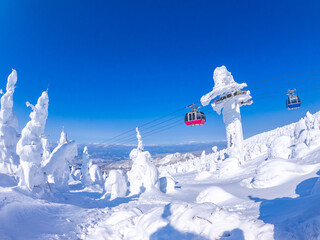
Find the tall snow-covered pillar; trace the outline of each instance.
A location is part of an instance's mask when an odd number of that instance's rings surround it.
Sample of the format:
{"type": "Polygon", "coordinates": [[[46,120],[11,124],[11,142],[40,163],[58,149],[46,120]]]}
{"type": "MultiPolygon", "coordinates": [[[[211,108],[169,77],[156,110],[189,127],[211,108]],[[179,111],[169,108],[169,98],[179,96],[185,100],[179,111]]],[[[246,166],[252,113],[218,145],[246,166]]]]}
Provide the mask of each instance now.
{"type": "Polygon", "coordinates": [[[243,146],[243,135],[242,128],[240,111],[240,107],[244,105],[248,105],[252,104],[250,93],[250,91],[240,91],[248,85],[244,83],[239,84],[234,81],[233,77],[224,65],[216,68],[214,72],[213,79],[215,84],[213,90],[209,93],[205,95],[201,98],[201,102],[203,106],[207,105],[215,98],[219,96],[212,104],[213,110],[217,112],[220,116],[221,110],[223,111],[223,119],[226,126],[226,130],[228,151],[229,157],[238,159],[239,164],[242,164],[244,161],[243,146]]]}
{"type": "Polygon", "coordinates": [[[30,121],[26,125],[22,131],[20,140],[18,142],[16,151],[20,158],[21,165],[21,172],[19,186],[26,186],[31,192],[35,186],[40,186],[45,183],[44,174],[41,168],[42,157],[43,149],[41,139],[41,135],[43,134],[48,114],[48,104],[49,100],[47,92],[45,90],[39,98],[36,105],[34,106],[28,102],[26,104],[31,107],[33,111],[30,114],[30,121]]]}
{"type": "Polygon", "coordinates": [[[16,117],[12,109],[13,107],[13,97],[16,81],[17,83],[17,72],[13,69],[12,72],[9,76],[7,82],[6,88],[6,92],[1,98],[0,123],[0,172],[5,173],[13,173],[17,168],[19,164],[19,158],[16,153],[16,146],[18,139],[18,135],[17,131],[18,127],[18,122],[16,117]]]}

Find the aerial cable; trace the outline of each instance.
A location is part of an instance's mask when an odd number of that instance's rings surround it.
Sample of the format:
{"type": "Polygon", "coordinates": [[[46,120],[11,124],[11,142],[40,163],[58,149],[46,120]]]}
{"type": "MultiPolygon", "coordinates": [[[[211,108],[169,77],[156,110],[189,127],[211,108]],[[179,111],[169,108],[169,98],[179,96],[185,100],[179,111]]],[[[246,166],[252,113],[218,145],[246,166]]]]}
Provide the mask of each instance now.
{"type": "MultiPolygon", "coordinates": [[[[146,136],[151,133],[155,132],[155,131],[163,129],[169,126],[171,126],[177,124],[178,122],[181,123],[181,119],[177,120],[179,121],[173,121],[175,122],[168,124],[170,125],[162,126],[153,130],[149,131],[145,133],[147,135],[143,135],[141,132],[143,138],[145,136],[146,136]]],[[[132,137],[131,137],[127,139],[125,139],[117,143],[118,144],[122,144],[128,142],[129,142],[136,139],[136,136],[132,137]]]]}
{"type": "Polygon", "coordinates": [[[283,85],[291,83],[301,82],[306,81],[312,80],[319,79],[320,77],[316,77],[312,78],[309,78],[296,80],[284,82],[283,83],[279,83],[265,86],[258,87],[250,89],[250,91],[258,89],[260,89],[276,86],[283,85]]]}
{"type": "MultiPolygon", "coordinates": [[[[166,122],[170,121],[177,118],[177,117],[181,117],[184,115],[179,115],[177,116],[176,116],[160,123],[152,126],[145,129],[141,130],[140,131],[141,134],[145,132],[145,130],[156,127],[156,126],[161,125],[166,122]]],[[[135,138],[136,132],[132,132],[131,134],[116,140],[115,139],[115,143],[125,141],[126,139],[135,138]]],[[[180,118],[179,121],[181,121],[180,118]]]]}
{"type": "Polygon", "coordinates": [[[311,72],[302,73],[291,75],[279,77],[271,78],[257,81],[248,83],[249,84],[253,84],[258,83],[271,81],[281,79],[293,77],[299,76],[312,74],[319,73],[320,73],[320,69],[319,71],[315,71],[311,72]]]}
{"type": "MultiPolygon", "coordinates": [[[[147,128],[144,129],[139,132],[142,134],[146,134],[150,133],[159,129],[161,129],[181,121],[181,119],[180,119],[177,121],[173,122],[168,125],[163,126],[152,130],[150,131],[145,132],[146,130],[151,128],[151,127],[147,128]]],[[[123,143],[127,141],[128,140],[134,139],[137,137],[133,136],[136,134],[134,133],[129,136],[127,136],[123,138],[116,140],[115,143],[123,143]]],[[[166,122],[170,121],[179,117],[183,118],[184,114],[183,115],[179,115],[162,122],[152,126],[153,127],[152,128],[160,125],[166,122]]],[[[205,108],[210,107],[210,105],[206,105],[208,106],[202,107],[205,108]]]]}
{"type": "MultiPolygon", "coordinates": [[[[171,118],[165,120],[159,123],[153,125],[146,128],[143,128],[141,131],[139,128],[140,132],[141,133],[145,133],[146,130],[151,129],[158,126],[163,124],[167,122],[169,122],[179,117],[182,118],[185,114],[184,112],[183,115],[178,115],[171,118]]],[[[120,141],[122,141],[128,138],[131,138],[131,136],[135,136],[136,132],[134,131],[133,133],[133,131],[128,135],[127,133],[127,135],[122,137],[115,140],[115,144],[116,143],[120,141]]],[[[202,107],[205,108],[209,106],[204,106],[206,107],[202,107]]]]}
{"type": "MultiPolygon", "coordinates": [[[[157,131],[144,136],[143,137],[143,138],[156,134],[160,132],[165,131],[172,128],[177,126],[181,124],[180,121],[179,123],[169,127],[161,130],[162,131],[157,131]]],[[[208,115],[214,113],[210,111],[211,112],[207,113],[205,114],[208,115]]]]}
{"type": "MultiPolygon", "coordinates": [[[[181,120],[179,118],[179,120],[169,124],[170,125],[163,126],[158,128],[151,131],[146,132],[143,134],[146,134],[141,136],[144,138],[154,134],[164,131],[168,129],[170,129],[181,124],[181,120]]],[[[134,140],[136,140],[136,137],[132,137],[132,138],[127,139],[117,144],[120,144],[129,143],[133,141],[134,140]]],[[[210,111],[209,113],[204,113],[207,115],[214,113],[210,111]]]]}
{"type": "MultiPolygon", "coordinates": [[[[254,96],[253,100],[267,99],[267,98],[269,99],[271,97],[284,96],[284,93],[280,94],[264,95],[266,96],[261,95],[256,98],[254,96]]],[[[299,91],[298,90],[299,94],[302,92],[308,92],[318,90],[320,90],[320,86],[319,88],[315,88],[299,91]]]]}
{"type": "MultiPolygon", "coordinates": [[[[253,98],[259,97],[262,96],[267,96],[271,95],[271,96],[275,94],[279,94],[282,93],[282,95],[286,93],[283,91],[274,91],[272,92],[271,92],[260,94],[255,95],[253,92],[253,98]]],[[[317,88],[317,86],[320,87],[319,83],[316,84],[303,87],[301,87],[297,88],[297,90],[299,93],[301,89],[305,89],[312,88],[316,86],[317,88]]]]}
{"type": "MultiPolygon", "coordinates": [[[[142,128],[143,127],[159,120],[176,113],[181,111],[185,109],[186,109],[186,107],[182,107],[184,108],[181,108],[177,110],[162,116],[153,120],[143,124],[139,126],[138,127],[138,128],[142,128]]],[[[131,129],[129,130],[124,132],[118,135],[108,139],[102,142],[104,142],[104,143],[117,138],[124,135],[129,133],[133,131],[135,131],[135,129],[131,129]]]]}

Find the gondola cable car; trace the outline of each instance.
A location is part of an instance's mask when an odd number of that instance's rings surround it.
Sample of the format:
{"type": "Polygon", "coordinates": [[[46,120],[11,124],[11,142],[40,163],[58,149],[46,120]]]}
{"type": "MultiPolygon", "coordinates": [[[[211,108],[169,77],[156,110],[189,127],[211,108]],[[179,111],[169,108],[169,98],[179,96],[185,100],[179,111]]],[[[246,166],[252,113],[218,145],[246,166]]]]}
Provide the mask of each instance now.
{"type": "Polygon", "coordinates": [[[291,110],[292,109],[296,109],[300,107],[301,105],[301,100],[299,96],[294,93],[295,90],[296,92],[296,89],[289,89],[287,95],[289,95],[286,100],[286,105],[287,109],[291,110]]]}
{"type": "Polygon", "coordinates": [[[185,124],[188,126],[195,126],[204,125],[206,121],[206,117],[204,113],[198,110],[199,107],[194,107],[194,105],[193,104],[191,111],[187,112],[185,116],[185,124]]]}

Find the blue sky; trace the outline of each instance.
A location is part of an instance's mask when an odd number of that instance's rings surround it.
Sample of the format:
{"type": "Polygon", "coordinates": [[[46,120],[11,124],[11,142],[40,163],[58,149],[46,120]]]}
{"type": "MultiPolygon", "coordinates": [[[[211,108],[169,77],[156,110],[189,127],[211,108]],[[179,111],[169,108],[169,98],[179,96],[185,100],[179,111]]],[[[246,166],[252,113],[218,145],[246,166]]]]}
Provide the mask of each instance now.
{"type": "MultiPolygon", "coordinates": [[[[46,131],[51,141],[56,141],[63,125],[71,139],[81,142],[99,142],[189,104],[198,100],[213,88],[212,73],[215,68],[224,64],[232,73],[236,81],[249,83],[248,89],[269,84],[265,83],[249,85],[254,81],[293,74],[320,70],[320,5],[319,1],[123,1],[44,1],[40,0],[26,1],[3,0],[0,4],[0,87],[4,88],[12,67],[18,71],[18,87],[14,96],[14,109],[19,119],[20,129],[27,123],[30,110],[24,106],[26,100],[34,104],[41,93],[49,85],[50,105],[46,131]]],[[[300,92],[303,104],[299,110],[287,111],[284,106],[285,95],[268,99],[256,100],[253,105],[241,108],[245,137],[295,121],[305,115],[306,111],[314,112],[320,110],[319,90],[310,92],[300,92]]],[[[147,144],[225,140],[225,130],[222,117],[215,114],[209,114],[207,125],[192,129],[182,125],[144,139],[147,144]]],[[[287,88],[318,84],[319,79],[312,81],[254,90],[252,96],[271,91],[286,92],[287,88]]],[[[282,79],[271,83],[286,81],[282,79]]]]}

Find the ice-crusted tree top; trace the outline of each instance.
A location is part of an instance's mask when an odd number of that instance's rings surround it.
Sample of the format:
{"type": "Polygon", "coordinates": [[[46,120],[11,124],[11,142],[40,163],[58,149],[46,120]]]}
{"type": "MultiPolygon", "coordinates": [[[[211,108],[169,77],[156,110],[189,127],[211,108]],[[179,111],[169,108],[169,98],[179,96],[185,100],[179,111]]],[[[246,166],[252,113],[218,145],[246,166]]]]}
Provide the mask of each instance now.
{"type": "Polygon", "coordinates": [[[248,84],[244,83],[239,84],[235,82],[231,73],[232,72],[229,72],[225,66],[221,66],[216,68],[213,74],[214,86],[212,91],[201,98],[201,102],[203,106],[205,106],[209,104],[211,100],[212,100],[218,96],[223,94],[226,93],[239,90],[247,86],[247,85],[248,84]]]}
{"type": "Polygon", "coordinates": [[[26,101],[26,104],[27,106],[32,108],[33,111],[29,115],[32,121],[39,123],[39,126],[41,126],[41,134],[44,130],[44,129],[47,117],[48,117],[48,104],[49,100],[47,92],[45,90],[39,98],[36,105],[35,106],[26,101]]]}
{"type": "Polygon", "coordinates": [[[137,149],[140,151],[143,151],[144,149],[144,148],[141,135],[140,134],[138,127],[136,127],[137,137],[138,141],[138,145],[137,149]]]}
{"type": "MultiPolygon", "coordinates": [[[[26,101],[27,106],[32,108],[33,111],[29,115],[31,119],[26,126],[22,131],[22,138],[20,139],[27,137],[28,139],[31,135],[35,136],[40,137],[41,135],[44,131],[46,122],[48,115],[48,104],[49,100],[48,95],[46,91],[45,90],[39,98],[36,105],[35,106],[26,101]]],[[[40,138],[39,141],[40,143],[40,138]]]]}
{"type": "Polygon", "coordinates": [[[82,165],[85,166],[90,161],[90,157],[89,155],[87,146],[85,146],[83,151],[82,158],[82,165]]]}
{"type": "Polygon", "coordinates": [[[7,123],[9,119],[12,119],[13,117],[12,106],[13,108],[13,95],[15,87],[15,85],[17,81],[17,74],[16,70],[13,69],[10,75],[8,76],[6,88],[6,92],[1,98],[1,105],[0,118],[2,122],[3,123],[7,123]]]}
{"type": "Polygon", "coordinates": [[[58,143],[60,146],[68,142],[67,139],[67,135],[64,130],[64,126],[63,128],[60,136],[60,138],[58,143]]]}
{"type": "Polygon", "coordinates": [[[135,148],[131,151],[129,155],[130,159],[134,160],[137,159],[143,160],[145,158],[140,158],[137,156],[142,155],[143,155],[147,158],[150,158],[151,156],[149,152],[148,151],[144,151],[144,148],[141,135],[140,134],[138,127],[136,128],[137,134],[138,144],[137,148],[135,148]]]}

